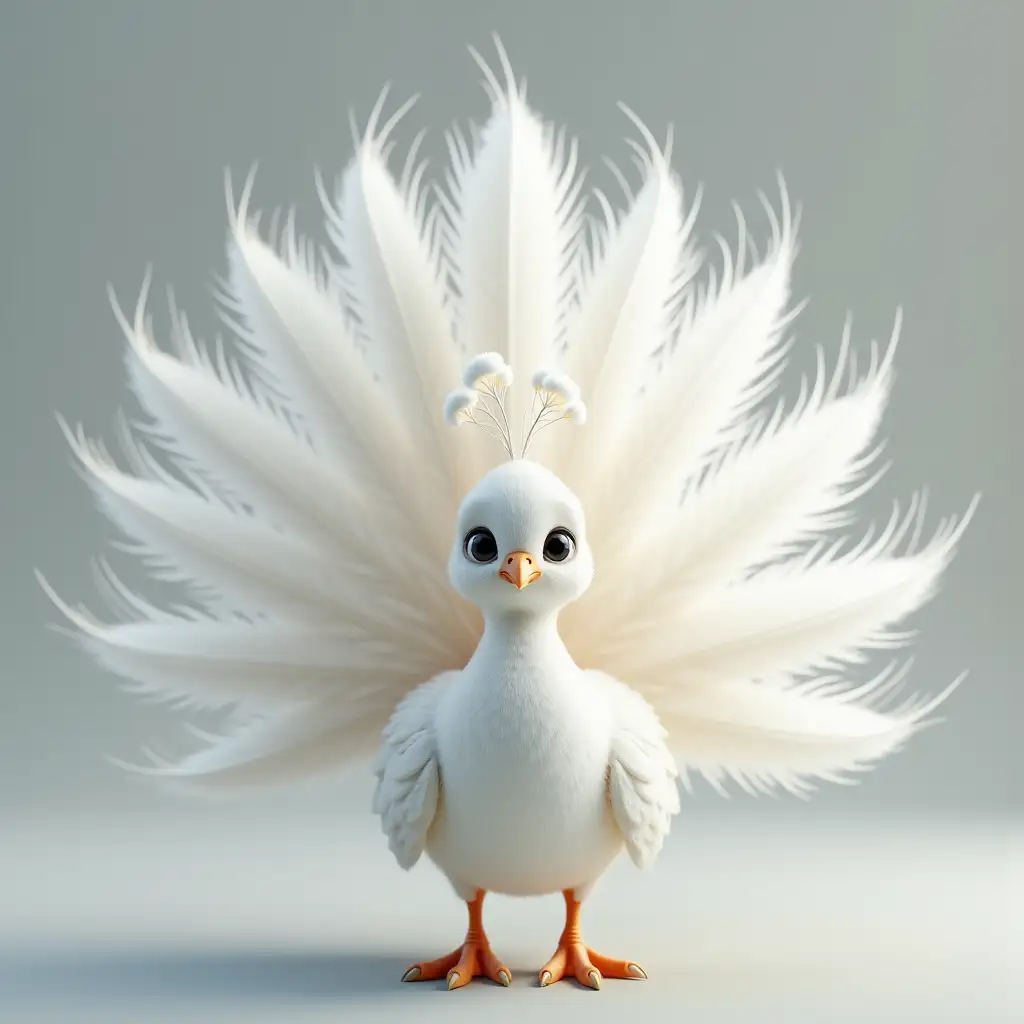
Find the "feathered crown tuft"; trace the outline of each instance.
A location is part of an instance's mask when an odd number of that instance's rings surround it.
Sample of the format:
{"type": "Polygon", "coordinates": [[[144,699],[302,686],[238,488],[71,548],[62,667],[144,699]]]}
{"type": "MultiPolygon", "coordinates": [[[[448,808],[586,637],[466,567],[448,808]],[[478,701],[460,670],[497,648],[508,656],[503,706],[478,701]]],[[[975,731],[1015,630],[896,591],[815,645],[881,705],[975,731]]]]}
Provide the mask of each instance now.
{"type": "Polygon", "coordinates": [[[524,417],[521,447],[517,456],[512,435],[507,397],[513,380],[512,370],[499,353],[485,352],[472,358],[463,371],[462,386],[449,393],[444,404],[445,419],[452,425],[472,424],[478,426],[501,443],[510,459],[524,458],[533,438],[546,427],[563,420],[571,420],[578,425],[586,423],[586,407],[581,398],[579,388],[566,374],[550,369],[540,369],[531,377],[534,390],[533,402],[524,417]]]}

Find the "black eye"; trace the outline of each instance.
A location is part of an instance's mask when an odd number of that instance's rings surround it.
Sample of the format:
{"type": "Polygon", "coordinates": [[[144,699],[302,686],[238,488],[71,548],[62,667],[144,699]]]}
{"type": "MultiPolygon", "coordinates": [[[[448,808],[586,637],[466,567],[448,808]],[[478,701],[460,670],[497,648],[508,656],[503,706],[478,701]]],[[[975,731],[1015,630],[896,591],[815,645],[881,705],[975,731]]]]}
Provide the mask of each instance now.
{"type": "Polygon", "coordinates": [[[464,540],[464,553],[469,560],[480,564],[484,564],[495,561],[498,556],[498,549],[494,535],[487,529],[482,527],[471,530],[464,540]]]}
{"type": "Polygon", "coordinates": [[[546,561],[553,562],[562,562],[570,558],[575,551],[576,543],[571,533],[563,528],[559,528],[550,532],[544,544],[543,556],[546,561]]]}

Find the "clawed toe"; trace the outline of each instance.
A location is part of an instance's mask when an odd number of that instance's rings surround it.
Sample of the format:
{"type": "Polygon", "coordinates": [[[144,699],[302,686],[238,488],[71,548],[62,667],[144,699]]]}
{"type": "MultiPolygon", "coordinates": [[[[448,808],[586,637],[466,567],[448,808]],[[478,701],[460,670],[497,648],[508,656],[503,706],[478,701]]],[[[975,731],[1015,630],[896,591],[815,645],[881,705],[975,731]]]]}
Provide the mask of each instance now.
{"type": "Polygon", "coordinates": [[[495,983],[507,987],[511,986],[511,972],[498,959],[489,948],[483,954],[481,960],[482,974],[495,983]]]}
{"type": "Polygon", "coordinates": [[[545,987],[558,981],[571,978],[586,988],[600,990],[603,979],[647,979],[647,973],[634,961],[614,959],[597,952],[581,942],[579,928],[579,904],[571,890],[565,893],[567,915],[565,929],[560,938],[557,951],[538,974],[539,987],[545,987]]]}
{"type": "Polygon", "coordinates": [[[603,979],[647,979],[647,973],[635,962],[610,958],[597,953],[580,942],[568,942],[561,945],[555,955],[540,971],[538,977],[540,987],[545,987],[557,981],[573,978],[585,987],[600,990],[603,979]]]}
{"type": "Polygon", "coordinates": [[[482,909],[484,894],[481,890],[473,900],[467,904],[470,920],[466,939],[462,946],[442,958],[412,965],[403,975],[402,982],[435,981],[446,979],[448,991],[467,986],[474,978],[485,977],[497,984],[507,988],[511,983],[511,972],[493,953],[483,928],[482,909]]]}
{"type": "Polygon", "coordinates": [[[463,955],[463,947],[435,960],[418,963],[409,967],[402,978],[402,982],[435,981],[444,978],[456,967],[463,955]]]}
{"type": "Polygon", "coordinates": [[[593,964],[605,978],[622,979],[636,979],[647,980],[647,974],[639,965],[632,961],[614,959],[598,953],[588,947],[587,952],[590,960],[593,964]]]}
{"type": "Polygon", "coordinates": [[[403,975],[402,982],[435,981],[445,979],[449,990],[460,988],[468,984],[475,978],[485,977],[497,984],[507,987],[511,984],[511,972],[494,954],[485,942],[467,941],[463,946],[442,958],[413,965],[403,975]]]}

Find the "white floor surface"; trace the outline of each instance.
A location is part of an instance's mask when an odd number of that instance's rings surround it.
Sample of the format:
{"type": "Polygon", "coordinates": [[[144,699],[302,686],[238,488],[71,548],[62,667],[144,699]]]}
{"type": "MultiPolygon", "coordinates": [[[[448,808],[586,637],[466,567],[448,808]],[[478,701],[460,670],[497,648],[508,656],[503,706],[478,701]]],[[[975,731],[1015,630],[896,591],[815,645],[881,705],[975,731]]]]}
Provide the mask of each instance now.
{"type": "Polygon", "coordinates": [[[434,869],[425,863],[406,875],[395,866],[369,815],[314,821],[297,814],[263,821],[212,811],[195,814],[178,811],[143,816],[5,819],[0,836],[0,1022],[11,1024],[283,1022],[484,1021],[488,1024],[594,1021],[784,1024],[901,1021],[1024,1022],[1024,825],[940,824],[682,820],[655,869],[641,875],[626,860],[615,866],[584,909],[584,939],[604,953],[636,959],[650,972],[648,982],[607,982],[599,993],[570,983],[539,990],[535,973],[553,950],[561,925],[561,899],[514,901],[492,896],[485,909],[492,944],[516,975],[510,991],[482,982],[452,993],[435,984],[400,984],[407,963],[443,954],[462,940],[465,912],[434,869]]]}

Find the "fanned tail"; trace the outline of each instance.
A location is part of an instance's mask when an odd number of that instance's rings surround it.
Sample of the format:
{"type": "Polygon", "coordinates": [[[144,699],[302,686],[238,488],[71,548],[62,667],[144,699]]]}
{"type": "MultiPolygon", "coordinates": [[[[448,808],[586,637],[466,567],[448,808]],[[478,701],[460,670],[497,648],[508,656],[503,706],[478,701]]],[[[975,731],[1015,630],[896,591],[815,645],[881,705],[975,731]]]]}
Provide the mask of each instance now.
{"type": "Polygon", "coordinates": [[[737,246],[721,244],[724,264],[702,281],[692,235],[699,197],[687,203],[670,152],[628,109],[642,141],[631,143],[642,180],[635,194],[622,174],[627,209],[618,213],[599,191],[585,198],[574,142],[531,112],[499,43],[502,81],[479,58],[492,110],[479,132],[451,131],[446,189],[431,188],[414,144],[399,176],[391,173],[392,132],[411,102],[384,121],[384,93],[332,195],[320,184],[330,248],[324,251],[299,236],[290,215],[261,237],[249,176],[237,199],[229,185],[229,266],[219,299],[235,345],[198,343],[172,301],[171,351],[159,348],[147,315],[148,278],[133,316],[114,309],[128,343],[129,377],[146,419],[121,428],[124,467],[78,428],[61,424],[96,499],[155,577],[186,588],[182,604],[159,609],[99,565],[99,586],[117,614],[107,623],[49,593],[86,649],[140,692],[185,708],[232,708],[232,725],[184,760],[143,769],[172,781],[231,788],[304,778],[371,753],[392,711],[418,684],[466,664],[481,635],[480,614],[453,593],[446,572],[461,497],[501,455],[482,431],[452,431],[444,421],[444,402],[470,356],[497,351],[516,374],[510,401],[513,442],[534,401],[530,378],[539,369],[563,371],[579,386],[587,412],[587,429],[545,431],[529,454],[550,465],[575,490],[585,510],[598,575],[588,593],[562,613],[561,632],[578,663],[618,678],[644,696],[665,723],[681,762],[718,786],[730,779],[755,792],[776,785],[803,793],[817,779],[839,781],[899,748],[951,693],[889,705],[899,672],[859,685],[850,670],[910,639],[901,623],[933,597],[975,508],[942,523],[922,545],[924,501],[917,497],[876,535],[848,540],[855,504],[886,470],[876,436],[891,392],[898,320],[888,347],[873,345],[866,372],[857,373],[848,323],[831,373],[823,353],[795,403],[771,405],[792,341],[791,276],[799,218],[782,183],[778,213],[767,203],[772,243],[759,258],[740,213],[737,246]],[[583,218],[590,197],[600,216],[583,218]]]}

